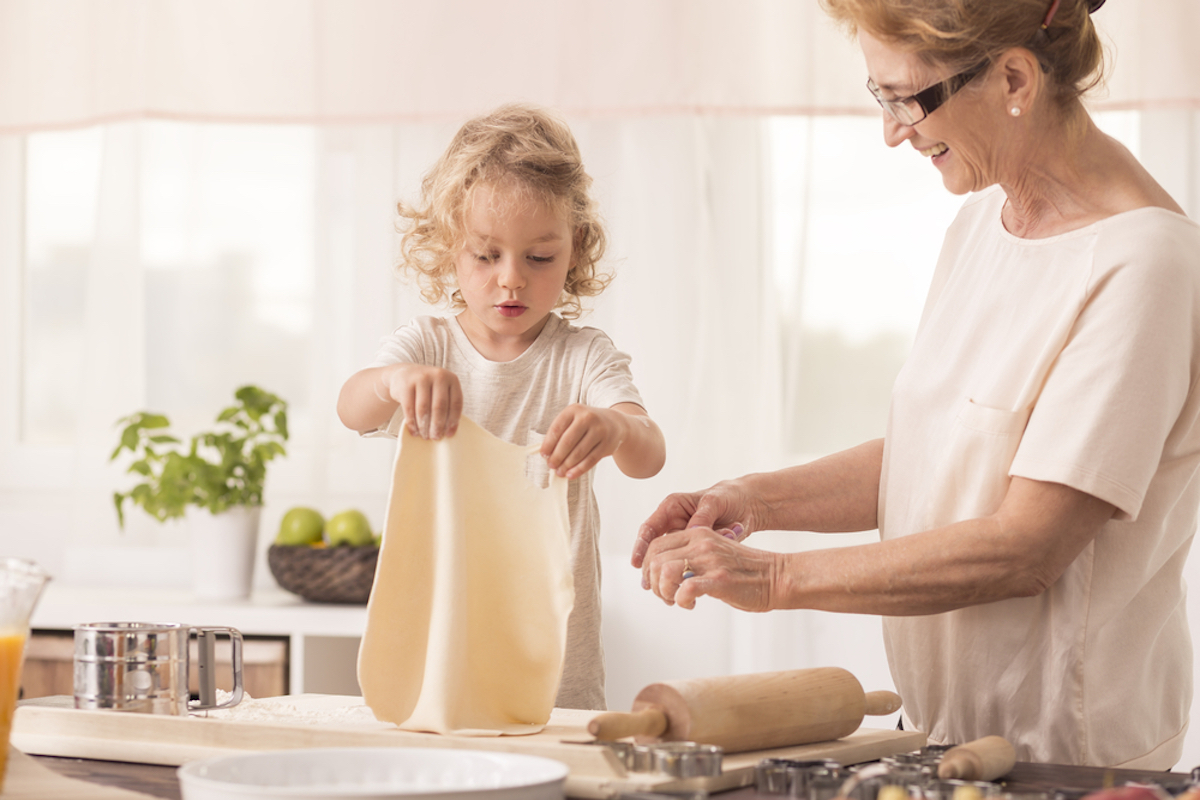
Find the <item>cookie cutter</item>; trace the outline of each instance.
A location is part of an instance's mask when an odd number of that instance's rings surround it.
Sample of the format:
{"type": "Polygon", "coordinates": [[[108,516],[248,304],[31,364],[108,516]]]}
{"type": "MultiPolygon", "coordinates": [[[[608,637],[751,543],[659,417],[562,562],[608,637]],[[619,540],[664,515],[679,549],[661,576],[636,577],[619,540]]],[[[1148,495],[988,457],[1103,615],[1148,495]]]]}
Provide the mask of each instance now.
{"type": "Polygon", "coordinates": [[[654,767],[656,772],[680,778],[703,777],[718,777],[722,772],[723,749],[715,745],[686,742],[673,742],[651,746],[654,758],[654,767]]]}
{"type": "Polygon", "coordinates": [[[829,760],[802,760],[783,758],[765,758],[755,766],[755,784],[757,793],[786,795],[794,797],[807,797],[808,776],[817,771],[837,770],[841,767],[837,762],[829,760]]]}
{"type": "Polygon", "coordinates": [[[782,795],[799,798],[807,798],[809,794],[809,784],[818,782],[822,778],[840,781],[845,773],[839,762],[828,759],[804,760],[774,757],[761,760],[755,767],[755,789],[758,794],[782,795]]]}
{"type": "Polygon", "coordinates": [[[656,773],[679,778],[702,777],[714,777],[722,774],[723,749],[719,746],[692,742],[674,742],[640,745],[622,741],[596,741],[592,743],[609,747],[629,772],[656,773]]]}

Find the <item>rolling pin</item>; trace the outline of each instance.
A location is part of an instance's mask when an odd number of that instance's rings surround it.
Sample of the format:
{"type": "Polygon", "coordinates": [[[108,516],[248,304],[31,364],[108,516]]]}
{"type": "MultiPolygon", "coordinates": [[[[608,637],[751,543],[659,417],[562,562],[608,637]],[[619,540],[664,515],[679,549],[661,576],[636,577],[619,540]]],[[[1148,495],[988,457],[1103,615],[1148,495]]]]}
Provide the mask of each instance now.
{"type": "Polygon", "coordinates": [[[949,749],[943,754],[938,767],[938,778],[943,779],[958,779],[976,781],[992,781],[1010,772],[1015,765],[1016,755],[1013,745],[1001,736],[988,736],[949,749]]]}
{"type": "Polygon", "coordinates": [[[887,715],[900,709],[900,698],[891,691],[864,693],[859,681],[848,671],[834,667],[818,668],[661,682],[646,686],[635,698],[631,712],[605,712],[591,719],[587,730],[599,740],[608,741],[633,736],[640,744],[658,741],[688,741],[716,745],[731,753],[833,740],[857,731],[865,715],[887,715]]]}

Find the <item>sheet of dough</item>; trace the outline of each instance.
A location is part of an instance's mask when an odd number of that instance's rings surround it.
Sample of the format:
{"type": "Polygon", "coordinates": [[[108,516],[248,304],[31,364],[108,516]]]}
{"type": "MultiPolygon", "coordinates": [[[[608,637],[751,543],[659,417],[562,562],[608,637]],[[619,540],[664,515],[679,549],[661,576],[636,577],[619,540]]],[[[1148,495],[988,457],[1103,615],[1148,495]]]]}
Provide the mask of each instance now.
{"type": "Polygon", "coordinates": [[[540,488],[525,474],[530,449],[505,443],[464,417],[455,436],[435,442],[413,437],[401,428],[380,552],[358,659],[358,677],[365,701],[378,719],[412,730],[461,735],[531,734],[542,730],[553,708],[563,665],[567,622],[575,598],[570,564],[567,480],[551,475],[548,487],[540,488]]]}

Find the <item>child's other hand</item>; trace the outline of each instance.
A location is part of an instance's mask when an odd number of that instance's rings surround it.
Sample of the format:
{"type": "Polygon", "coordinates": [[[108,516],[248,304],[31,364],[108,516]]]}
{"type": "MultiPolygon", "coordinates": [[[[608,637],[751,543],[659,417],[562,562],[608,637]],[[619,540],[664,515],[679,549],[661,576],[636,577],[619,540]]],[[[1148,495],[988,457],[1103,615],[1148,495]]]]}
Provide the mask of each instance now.
{"type": "Polygon", "coordinates": [[[446,436],[453,436],[457,429],[463,408],[463,395],[459,379],[453,372],[441,368],[414,364],[401,364],[383,373],[381,392],[386,398],[398,403],[404,411],[405,425],[410,434],[421,438],[438,440],[446,436]]]}
{"type": "Polygon", "coordinates": [[[547,460],[549,468],[561,477],[572,479],[584,474],[605,457],[612,455],[622,443],[628,422],[624,413],[610,409],[597,408],[580,404],[574,404],[561,411],[551,425],[543,441],[540,452],[547,460]]]}

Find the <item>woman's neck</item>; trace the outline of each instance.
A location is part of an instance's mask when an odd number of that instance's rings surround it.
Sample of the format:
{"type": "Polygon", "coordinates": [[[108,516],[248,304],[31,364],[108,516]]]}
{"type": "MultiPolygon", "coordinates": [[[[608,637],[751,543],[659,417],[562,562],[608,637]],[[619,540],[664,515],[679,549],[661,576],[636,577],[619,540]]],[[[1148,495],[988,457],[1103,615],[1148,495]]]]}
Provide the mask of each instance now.
{"type": "Polygon", "coordinates": [[[1079,130],[1071,130],[1067,121],[1023,148],[1030,155],[1012,171],[1012,179],[1000,182],[1008,197],[1001,217],[1007,231],[1018,237],[1031,239],[1046,238],[1082,228],[1116,214],[1142,207],[1155,206],[1182,213],[1181,209],[1123,145],[1097,128],[1092,120],[1080,110],[1081,118],[1073,122],[1079,130]]]}

